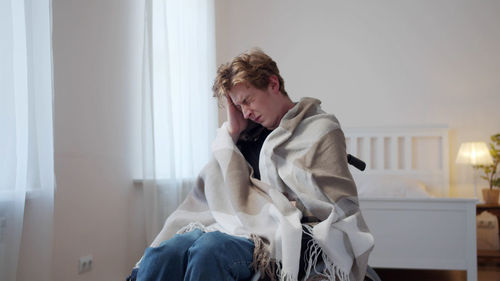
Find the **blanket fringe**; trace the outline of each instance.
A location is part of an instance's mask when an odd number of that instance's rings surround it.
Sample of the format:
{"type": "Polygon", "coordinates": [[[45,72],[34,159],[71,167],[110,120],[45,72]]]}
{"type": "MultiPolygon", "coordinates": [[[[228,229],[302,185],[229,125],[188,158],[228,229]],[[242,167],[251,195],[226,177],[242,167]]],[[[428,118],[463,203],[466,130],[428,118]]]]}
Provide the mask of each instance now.
{"type": "Polygon", "coordinates": [[[279,281],[295,281],[297,280],[296,276],[295,279],[292,275],[288,274],[287,273],[282,271],[282,263],[280,262],[278,262],[276,268],[276,274],[279,278],[279,281]]]}
{"type": "Polygon", "coordinates": [[[264,276],[268,276],[272,281],[276,281],[275,275],[277,271],[276,263],[271,259],[270,255],[265,242],[262,239],[262,238],[254,234],[251,234],[250,239],[253,241],[254,245],[253,261],[251,265],[256,273],[258,270],[261,274],[261,280],[264,276]]]}
{"type": "Polygon", "coordinates": [[[251,265],[256,273],[258,270],[261,274],[261,280],[266,276],[272,281],[297,281],[293,277],[286,273],[282,271],[282,266],[281,262],[271,257],[266,244],[262,239],[262,238],[254,234],[249,237],[253,242],[255,246],[254,251],[253,261],[251,265]]]}
{"type": "Polygon", "coordinates": [[[282,271],[282,263],[274,259],[269,258],[269,254],[261,238],[257,236],[251,238],[256,240],[253,241],[258,241],[256,247],[257,251],[254,251],[254,261],[252,265],[255,271],[260,271],[262,280],[266,276],[273,281],[298,281],[293,276],[282,271]]]}
{"type": "MultiPolygon", "coordinates": [[[[275,259],[272,259],[268,250],[267,245],[262,238],[254,234],[250,234],[250,238],[254,244],[253,261],[251,265],[257,273],[259,270],[262,278],[267,275],[272,281],[278,281],[276,278],[278,276],[282,276],[278,273],[280,273],[281,263],[275,261],[275,259]]],[[[189,232],[198,229],[204,232],[209,232],[217,230],[206,226],[199,222],[193,222],[181,228],[176,234],[181,234],[189,232]]],[[[296,281],[289,278],[280,277],[280,281],[296,281]]]]}
{"type": "Polygon", "coordinates": [[[193,231],[193,230],[198,229],[204,232],[210,232],[215,230],[203,225],[202,223],[198,222],[193,222],[181,228],[176,234],[181,234],[193,231]]]}
{"type": "MultiPolygon", "coordinates": [[[[318,280],[341,281],[350,281],[349,273],[343,271],[333,263],[326,253],[322,249],[320,245],[315,239],[312,234],[312,226],[304,225],[303,235],[307,235],[311,237],[307,244],[303,257],[307,266],[304,280],[318,280]],[[324,267],[318,264],[322,259],[324,267]],[[314,276],[311,279],[307,279],[312,275],[314,276]]],[[[251,233],[250,238],[254,244],[253,261],[251,265],[257,273],[259,270],[262,278],[267,275],[272,281],[295,281],[294,277],[282,271],[282,266],[281,262],[271,258],[266,244],[261,237],[251,233]]],[[[215,230],[205,226],[199,222],[192,222],[179,230],[176,234],[183,234],[198,229],[205,232],[215,231],[215,230]]]]}
{"type": "Polygon", "coordinates": [[[304,227],[303,235],[307,235],[311,237],[307,245],[304,255],[304,260],[306,261],[307,267],[305,276],[304,281],[314,272],[312,280],[318,280],[341,281],[350,281],[349,273],[342,270],[336,265],[333,262],[323,250],[319,244],[315,239],[312,234],[312,227],[308,225],[303,225],[304,227]],[[320,268],[318,265],[318,259],[320,256],[324,264],[324,268],[320,268]]]}

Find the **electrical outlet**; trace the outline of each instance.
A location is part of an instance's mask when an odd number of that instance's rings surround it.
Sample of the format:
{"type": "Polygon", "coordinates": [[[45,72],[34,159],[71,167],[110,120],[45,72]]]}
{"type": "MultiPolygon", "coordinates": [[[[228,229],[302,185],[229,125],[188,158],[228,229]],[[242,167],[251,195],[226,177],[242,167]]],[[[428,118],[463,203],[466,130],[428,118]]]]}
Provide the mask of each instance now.
{"type": "Polygon", "coordinates": [[[80,257],[79,262],[78,273],[81,274],[82,274],[91,270],[92,268],[92,262],[93,258],[92,255],[87,255],[89,256],[80,257]]]}

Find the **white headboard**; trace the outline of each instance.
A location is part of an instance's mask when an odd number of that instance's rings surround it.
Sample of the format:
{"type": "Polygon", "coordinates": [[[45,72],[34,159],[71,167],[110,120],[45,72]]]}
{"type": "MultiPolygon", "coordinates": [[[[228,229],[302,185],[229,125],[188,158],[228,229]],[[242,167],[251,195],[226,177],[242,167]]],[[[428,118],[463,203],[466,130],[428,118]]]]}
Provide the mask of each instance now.
{"type": "Polygon", "coordinates": [[[367,165],[366,170],[362,172],[351,166],[351,171],[355,179],[365,177],[390,176],[414,179],[423,182],[428,188],[431,194],[441,197],[447,197],[449,193],[449,150],[448,127],[441,126],[429,128],[419,128],[415,127],[405,128],[376,127],[372,128],[343,128],[346,139],[347,152],[363,160],[367,165]]]}

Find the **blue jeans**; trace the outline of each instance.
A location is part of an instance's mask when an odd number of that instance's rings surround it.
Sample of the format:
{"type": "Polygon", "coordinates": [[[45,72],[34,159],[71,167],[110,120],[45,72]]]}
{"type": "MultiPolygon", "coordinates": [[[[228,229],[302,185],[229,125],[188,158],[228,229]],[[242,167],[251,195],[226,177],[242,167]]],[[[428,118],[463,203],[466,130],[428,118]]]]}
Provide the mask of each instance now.
{"type": "Polygon", "coordinates": [[[193,281],[197,280],[212,281],[247,280],[252,277],[253,271],[250,265],[252,264],[254,246],[253,242],[249,239],[237,237],[222,233],[218,231],[205,233],[197,229],[190,232],[176,235],[172,238],[162,243],[157,247],[146,249],[143,259],[140,264],[137,276],[137,281],[193,281]]]}

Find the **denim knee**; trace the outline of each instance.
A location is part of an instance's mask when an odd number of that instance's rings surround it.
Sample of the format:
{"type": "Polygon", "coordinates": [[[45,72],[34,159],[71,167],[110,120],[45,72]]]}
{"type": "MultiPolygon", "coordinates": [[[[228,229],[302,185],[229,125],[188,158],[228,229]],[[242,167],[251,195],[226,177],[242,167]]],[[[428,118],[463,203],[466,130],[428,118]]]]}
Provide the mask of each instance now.
{"type": "Polygon", "coordinates": [[[207,280],[236,280],[249,278],[252,273],[250,266],[253,260],[253,251],[254,245],[249,239],[237,237],[226,234],[217,231],[203,234],[193,245],[188,251],[188,256],[189,262],[187,270],[187,277],[192,277],[192,279],[188,278],[188,280],[198,280],[193,277],[201,276],[213,276],[213,279],[204,279],[207,280]]]}
{"type": "Polygon", "coordinates": [[[204,234],[201,230],[195,229],[193,231],[181,234],[176,234],[172,238],[167,240],[160,243],[158,247],[150,247],[145,251],[156,252],[156,255],[160,255],[166,258],[170,258],[174,257],[179,258],[183,258],[187,255],[188,250],[193,244],[196,240],[204,234]]]}
{"type": "Polygon", "coordinates": [[[165,280],[163,276],[168,276],[169,280],[183,280],[185,270],[187,263],[187,258],[188,250],[197,239],[204,233],[198,229],[190,232],[178,235],[176,235],[170,239],[163,242],[157,247],[153,247],[147,248],[139,267],[137,274],[137,281],[152,281],[165,280]]]}

